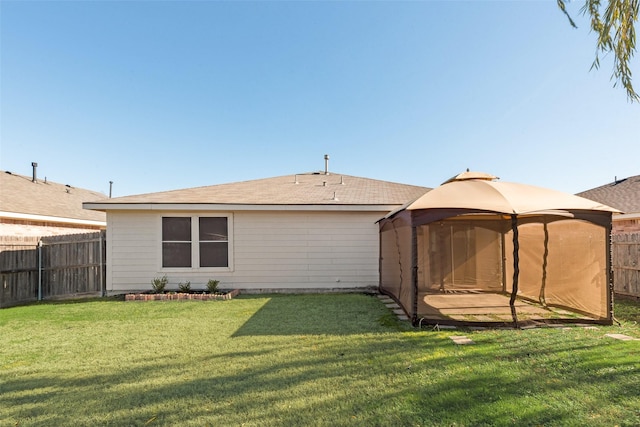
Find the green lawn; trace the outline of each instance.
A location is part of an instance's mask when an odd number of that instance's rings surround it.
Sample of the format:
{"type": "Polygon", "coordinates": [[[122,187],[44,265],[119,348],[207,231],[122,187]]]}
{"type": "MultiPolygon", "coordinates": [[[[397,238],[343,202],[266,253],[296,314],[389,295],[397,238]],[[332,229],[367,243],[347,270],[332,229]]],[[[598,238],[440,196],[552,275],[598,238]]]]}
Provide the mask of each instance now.
{"type": "Polygon", "coordinates": [[[623,325],[590,329],[576,327],[521,330],[447,331],[419,331],[395,319],[376,297],[350,294],[346,295],[304,295],[242,296],[230,301],[194,302],[125,302],[113,300],[39,304],[0,310],[0,426],[157,426],[161,425],[200,426],[301,426],[441,426],[517,425],[640,426],[640,341],[620,341],[605,337],[605,333],[621,333],[640,338],[640,303],[621,300],[616,311],[623,325]],[[465,334],[477,344],[457,347],[448,337],[465,334]]]}

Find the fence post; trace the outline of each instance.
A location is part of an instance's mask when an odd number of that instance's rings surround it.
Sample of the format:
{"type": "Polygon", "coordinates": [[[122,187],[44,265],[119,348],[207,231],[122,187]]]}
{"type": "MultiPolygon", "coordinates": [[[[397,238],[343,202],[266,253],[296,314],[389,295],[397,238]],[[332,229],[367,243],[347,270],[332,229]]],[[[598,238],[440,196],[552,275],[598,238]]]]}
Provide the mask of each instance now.
{"type": "Polygon", "coordinates": [[[100,282],[101,296],[104,297],[106,296],[106,290],[104,278],[104,269],[103,246],[103,233],[104,232],[100,231],[99,236],[99,266],[100,282]]]}
{"type": "Polygon", "coordinates": [[[42,301],[42,248],[43,244],[41,239],[40,239],[37,246],[38,248],[38,301],[42,301]]]}

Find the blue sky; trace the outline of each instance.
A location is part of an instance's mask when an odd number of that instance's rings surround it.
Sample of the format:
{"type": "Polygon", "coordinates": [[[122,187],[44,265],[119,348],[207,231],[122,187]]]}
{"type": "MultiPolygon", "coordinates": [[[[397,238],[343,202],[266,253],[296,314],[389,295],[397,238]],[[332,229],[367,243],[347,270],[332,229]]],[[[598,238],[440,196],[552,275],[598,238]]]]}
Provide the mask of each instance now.
{"type": "MultiPolygon", "coordinates": [[[[611,87],[612,58],[603,58],[601,70],[589,71],[595,52],[595,38],[579,11],[581,1],[568,7],[580,27],[573,29],[553,1],[316,1],[192,1],[66,1],[24,2],[0,1],[0,169],[30,175],[32,161],[38,162],[38,177],[107,193],[113,180],[113,197],[323,170],[325,154],[329,154],[332,172],[432,187],[467,168],[493,173],[503,180],[537,185],[574,193],[640,173],[640,104],[630,104],[623,89],[611,87]]],[[[640,64],[636,57],[632,68],[640,75],[640,64]]]]}

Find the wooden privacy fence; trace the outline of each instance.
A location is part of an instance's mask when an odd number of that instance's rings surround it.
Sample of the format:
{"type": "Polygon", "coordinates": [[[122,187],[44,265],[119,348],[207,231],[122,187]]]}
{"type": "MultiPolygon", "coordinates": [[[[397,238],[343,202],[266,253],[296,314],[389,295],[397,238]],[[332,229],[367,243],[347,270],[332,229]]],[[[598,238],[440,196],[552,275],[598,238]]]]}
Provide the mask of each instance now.
{"type": "Polygon", "coordinates": [[[614,291],[618,294],[630,296],[640,297],[640,232],[634,233],[622,233],[612,235],[612,241],[614,280],[614,291]]]}
{"type": "Polygon", "coordinates": [[[85,295],[100,295],[104,294],[106,265],[105,232],[101,232],[36,238],[28,237],[19,238],[9,237],[0,237],[0,308],[38,300],[85,295]]]}
{"type": "MultiPolygon", "coordinates": [[[[106,233],[102,231],[94,233],[44,237],[0,237],[0,308],[33,301],[82,295],[104,295],[106,275],[106,233]]],[[[614,291],[621,295],[640,297],[640,233],[612,234],[612,252],[614,276],[614,291]]]]}

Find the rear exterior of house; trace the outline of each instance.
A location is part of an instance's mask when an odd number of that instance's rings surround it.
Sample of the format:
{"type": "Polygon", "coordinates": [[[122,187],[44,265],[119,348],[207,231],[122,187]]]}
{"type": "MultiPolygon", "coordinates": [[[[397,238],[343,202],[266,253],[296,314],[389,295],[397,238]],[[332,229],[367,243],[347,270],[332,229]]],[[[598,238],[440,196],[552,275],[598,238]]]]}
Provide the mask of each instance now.
{"type": "Polygon", "coordinates": [[[192,289],[203,289],[209,279],[219,280],[222,289],[240,289],[253,292],[342,290],[377,288],[379,280],[379,236],[376,221],[390,211],[424,194],[428,188],[393,183],[332,173],[305,173],[295,175],[145,195],[124,197],[85,204],[85,208],[105,211],[107,215],[107,292],[111,294],[150,290],[152,279],[167,275],[170,289],[176,289],[179,283],[190,282],[192,289]]]}

